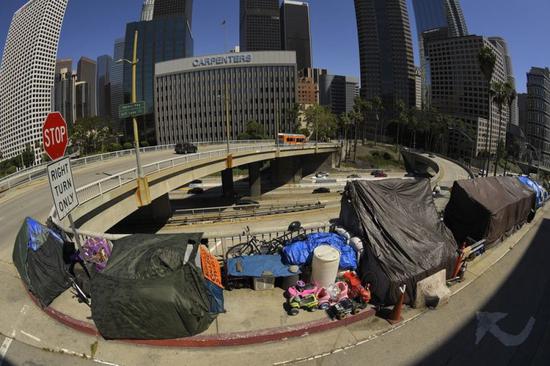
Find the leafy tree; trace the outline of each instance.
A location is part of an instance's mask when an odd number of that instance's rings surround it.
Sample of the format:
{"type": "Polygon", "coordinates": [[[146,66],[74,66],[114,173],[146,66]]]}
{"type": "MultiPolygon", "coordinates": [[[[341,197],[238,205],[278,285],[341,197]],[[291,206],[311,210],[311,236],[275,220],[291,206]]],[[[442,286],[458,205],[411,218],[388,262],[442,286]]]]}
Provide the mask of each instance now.
{"type": "Polygon", "coordinates": [[[108,150],[109,152],[113,152],[117,151],[122,150],[122,145],[119,143],[111,143],[110,145],[109,143],[108,150]]]}
{"type": "Polygon", "coordinates": [[[334,136],[337,129],[338,123],[336,116],[326,107],[318,105],[314,105],[305,110],[305,118],[310,135],[310,139],[312,137],[317,141],[324,141],[329,139],[334,136]]]}
{"type": "Polygon", "coordinates": [[[291,108],[286,111],[286,118],[287,120],[292,122],[293,129],[294,130],[292,131],[297,133],[300,129],[301,127],[300,122],[298,118],[300,114],[301,108],[300,110],[300,105],[296,102],[291,108]]]}
{"type": "Polygon", "coordinates": [[[140,144],[141,147],[149,147],[150,145],[148,141],[141,141],[140,144]]]}
{"type": "Polygon", "coordinates": [[[78,146],[82,155],[86,155],[105,152],[110,143],[117,140],[109,123],[100,117],[93,117],[91,118],[85,118],[78,120],[72,128],[71,135],[71,140],[74,145],[78,146]]]}
{"type": "Polygon", "coordinates": [[[35,160],[35,156],[32,148],[30,143],[29,143],[25,145],[25,149],[22,153],[22,159],[25,167],[28,167],[33,165],[35,160]]]}
{"type": "Polygon", "coordinates": [[[267,139],[267,135],[266,135],[264,127],[259,123],[256,121],[249,121],[246,126],[245,132],[239,135],[238,138],[240,140],[252,140],[267,139]]]}
{"type": "Polygon", "coordinates": [[[395,116],[392,121],[396,126],[397,130],[396,135],[396,150],[400,143],[400,134],[401,126],[406,126],[408,120],[407,109],[404,101],[400,99],[395,103],[394,110],[395,116]]]}

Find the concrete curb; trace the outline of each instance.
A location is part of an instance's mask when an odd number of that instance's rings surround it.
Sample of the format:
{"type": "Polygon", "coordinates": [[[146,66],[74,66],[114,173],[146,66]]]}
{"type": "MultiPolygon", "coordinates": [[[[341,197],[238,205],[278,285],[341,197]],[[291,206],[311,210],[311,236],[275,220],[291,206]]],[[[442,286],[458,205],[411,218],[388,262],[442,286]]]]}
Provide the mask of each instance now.
{"type": "MultiPolygon", "coordinates": [[[[315,333],[322,332],[349,325],[366,319],[375,315],[376,313],[375,309],[371,307],[355,315],[346,317],[342,320],[336,320],[326,319],[305,323],[299,325],[265,329],[261,330],[229,333],[203,336],[199,335],[185,338],[156,340],[121,340],[118,342],[159,347],[201,348],[239,346],[263,343],[284,340],[289,338],[300,337],[315,333]]],[[[32,301],[49,316],[55,320],[79,332],[96,337],[101,336],[94,324],[75,319],[50,307],[42,308],[38,300],[28,291],[27,292],[32,301]]]]}

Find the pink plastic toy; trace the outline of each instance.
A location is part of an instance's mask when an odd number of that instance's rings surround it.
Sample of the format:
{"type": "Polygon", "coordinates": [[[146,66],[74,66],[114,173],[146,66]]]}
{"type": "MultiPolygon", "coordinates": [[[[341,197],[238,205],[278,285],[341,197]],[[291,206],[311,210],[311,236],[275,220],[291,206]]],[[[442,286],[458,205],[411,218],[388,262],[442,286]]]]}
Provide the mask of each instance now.
{"type": "Polygon", "coordinates": [[[314,284],[307,284],[306,286],[305,282],[300,280],[296,284],[296,285],[289,288],[288,288],[287,292],[287,297],[291,298],[297,296],[299,296],[303,297],[309,295],[313,295],[317,294],[318,290],[317,286],[314,284]]]}
{"type": "Polygon", "coordinates": [[[331,305],[335,304],[344,299],[348,297],[348,285],[344,282],[339,281],[331,285],[327,288],[320,288],[317,293],[317,297],[319,301],[319,307],[324,310],[327,310],[331,305]]]}

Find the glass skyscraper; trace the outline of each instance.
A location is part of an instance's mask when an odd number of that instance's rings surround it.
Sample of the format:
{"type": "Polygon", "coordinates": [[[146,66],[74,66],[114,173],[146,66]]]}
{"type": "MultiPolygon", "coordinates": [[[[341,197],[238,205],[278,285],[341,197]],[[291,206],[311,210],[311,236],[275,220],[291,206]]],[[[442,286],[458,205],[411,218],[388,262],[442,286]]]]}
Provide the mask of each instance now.
{"type": "Polygon", "coordinates": [[[288,0],[284,0],[281,6],[280,19],[281,25],[281,39],[282,49],[289,51],[296,51],[297,61],[297,66],[299,71],[308,68],[312,68],[311,44],[310,31],[309,8],[308,3],[288,0]]]}
{"type": "MultiPolygon", "coordinates": [[[[155,63],[193,56],[193,40],[187,19],[183,16],[173,16],[149,21],[127,23],[126,32],[124,58],[132,61],[133,55],[134,31],[138,31],[137,59],[138,58],[136,81],[137,100],[146,102],[147,115],[139,118],[140,124],[140,136],[143,141],[147,140],[150,144],[155,143],[154,110],[154,81],[155,63]]],[[[124,67],[124,99],[125,103],[131,102],[132,80],[132,66],[125,62],[124,67]]],[[[131,135],[131,124],[127,122],[126,135],[131,135]]]]}
{"type": "Polygon", "coordinates": [[[240,48],[242,52],[253,51],[276,50],[281,50],[280,19],[279,0],[240,0],[240,48]]]}
{"type": "Polygon", "coordinates": [[[413,4],[415,15],[419,46],[422,80],[422,88],[423,98],[426,103],[429,103],[429,95],[430,75],[429,60],[426,59],[424,44],[424,33],[436,31],[440,34],[442,30],[450,37],[457,37],[469,35],[459,0],[413,0],[413,4]]]}

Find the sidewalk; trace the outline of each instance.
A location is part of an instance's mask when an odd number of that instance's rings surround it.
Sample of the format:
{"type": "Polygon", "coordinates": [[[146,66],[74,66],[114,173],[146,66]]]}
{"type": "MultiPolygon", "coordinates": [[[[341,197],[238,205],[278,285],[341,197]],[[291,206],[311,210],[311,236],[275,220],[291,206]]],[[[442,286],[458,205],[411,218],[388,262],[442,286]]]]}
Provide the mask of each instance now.
{"type": "MultiPolygon", "coordinates": [[[[252,360],[253,364],[284,364],[291,361],[312,359],[360,345],[395,329],[421,316],[427,310],[406,309],[403,314],[405,322],[393,327],[382,319],[371,316],[352,324],[334,321],[330,322],[342,326],[314,334],[306,333],[301,337],[284,339],[279,342],[264,343],[251,346],[212,348],[170,348],[154,346],[142,346],[114,341],[105,341],[100,337],[87,335],[70,329],[45,316],[41,309],[34,305],[23,289],[22,283],[15,279],[17,275],[13,266],[6,263],[0,263],[0,279],[4,285],[4,295],[0,301],[3,310],[0,314],[0,332],[22,342],[42,349],[88,357],[113,364],[127,365],[180,364],[185,360],[185,364],[194,365],[216,364],[235,365],[252,360]]],[[[221,316],[219,322],[208,330],[210,336],[229,329],[234,326],[233,330],[257,331],[260,327],[256,317],[265,318],[268,313],[270,325],[287,327],[305,321],[322,321],[323,313],[303,313],[291,319],[283,315],[281,290],[253,293],[259,295],[266,306],[260,308],[252,306],[252,301],[246,301],[250,296],[250,290],[244,290],[242,299],[238,301],[238,292],[227,292],[227,307],[232,317],[225,319],[221,316]],[[275,300],[281,299],[267,306],[268,299],[275,300]]],[[[508,253],[521,238],[539,225],[545,213],[541,210],[532,224],[526,225],[507,240],[489,251],[470,265],[466,275],[466,281],[452,287],[453,299],[457,295],[508,253]]],[[[55,301],[54,307],[67,306],[64,310],[75,316],[82,312],[81,304],[73,306],[73,299],[64,297],[55,301]]],[[[80,319],[89,323],[91,319],[80,319]]]]}

